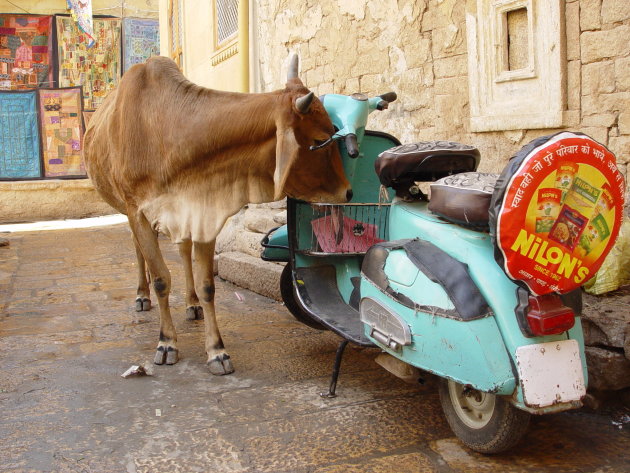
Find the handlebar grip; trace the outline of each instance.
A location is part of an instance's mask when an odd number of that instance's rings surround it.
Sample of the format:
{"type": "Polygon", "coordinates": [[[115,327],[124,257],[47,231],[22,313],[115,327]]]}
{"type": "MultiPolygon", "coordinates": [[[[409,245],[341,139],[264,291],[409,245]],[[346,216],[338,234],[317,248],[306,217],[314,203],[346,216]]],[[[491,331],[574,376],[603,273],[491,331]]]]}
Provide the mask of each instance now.
{"type": "Polygon", "coordinates": [[[396,100],[397,99],[397,95],[395,92],[391,91],[380,95],[379,97],[383,100],[390,103],[396,100]]]}
{"type": "Polygon", "coordinates": [[[359,152],[357,140],[357,136],[354,134],[349,134],[345,136],[345,143],[348,154],[351,158],[356,158],[359,156],[359,152]]]}

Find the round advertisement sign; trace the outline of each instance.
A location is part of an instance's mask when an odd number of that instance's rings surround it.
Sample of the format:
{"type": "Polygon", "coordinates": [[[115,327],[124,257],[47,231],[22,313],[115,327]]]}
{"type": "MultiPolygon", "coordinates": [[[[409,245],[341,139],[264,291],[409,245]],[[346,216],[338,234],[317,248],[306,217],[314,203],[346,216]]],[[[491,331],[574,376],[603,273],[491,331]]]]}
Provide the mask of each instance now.
{"type": "Polygon", "coordinates": [[[617,168],[615,156],[604,146],[587,136],[579,133],[563,132],[536,139],[518,152],[510,161],[498,180],[491,203],[490,222],[496,245],[495,257],[510,278],[527,286],[534,295],[541,295],[553,292],[566,293],[578,288],[595,274],[613,245],[620,229],[624,203],[625,181],[617,168]]]}

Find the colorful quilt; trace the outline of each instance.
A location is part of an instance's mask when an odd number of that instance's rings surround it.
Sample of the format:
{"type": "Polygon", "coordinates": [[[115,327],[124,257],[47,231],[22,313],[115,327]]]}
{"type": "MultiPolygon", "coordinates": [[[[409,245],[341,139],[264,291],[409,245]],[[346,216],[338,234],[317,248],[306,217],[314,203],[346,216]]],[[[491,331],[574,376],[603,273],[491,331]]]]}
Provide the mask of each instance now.
{"type": "Polygon", "coordinates": [[[108,92],[115,88],[120,78],[121,72],[121,20],[116,18],[94,18],[94,32],[96,43],[93,47],[87,48],[91,38],[79,30],[74,20],[70,17],[56,16],[57,27],[59,70],[59,87],[83,86],[84,105],[86,109],[96,109],[101,104],[108,92]]]}
{"type": "Polygon", "coordinates": [[[80,30],[89,38],[88,47],[91,47],[95,41],[94,35],[93,20],[92,7],[91,0],[67,0],[67,6],[72,12],[72,16],[77,23],[80,30]]]}
{"type": "Polygon", "coordinates": [[[5,179],[41,177],[40,140],[37,113],[37,100],[35,91],[13,92],[0,92],[0,178],[5,179]]]}
{"type": "Polygon", "coordinates": [[[44,16],[5,14],[0,14],[0,90],[11,90],[51,86],[53,80],[51,63],[52,51],[52,16],[44,16]]]}
{"type": "Polygon", "coordinates": [[[41,119],[42,149],[45,177],[82,176],[86,174],[82,156],[83,129],[82,124],[81,87],[62,89],[39,89],[41,119]]]}
{"type": "Polygon", "coordinates": [[[125,18],[123,21],[123,72],[126,72],[133,65],[146,62],[149,57],[158,55],[160,54],[159,31],[159,24],[158,20],[147,19],[125,18]]]}

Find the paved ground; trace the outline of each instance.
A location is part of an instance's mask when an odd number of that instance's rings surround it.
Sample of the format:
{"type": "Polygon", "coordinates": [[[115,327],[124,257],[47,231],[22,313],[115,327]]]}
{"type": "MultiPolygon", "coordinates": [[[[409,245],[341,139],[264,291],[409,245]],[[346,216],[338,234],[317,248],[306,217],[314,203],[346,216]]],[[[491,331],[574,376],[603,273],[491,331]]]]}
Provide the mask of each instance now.
{"type": "Polygon", "coordinates": [[[630,472],[630,429],[614,425],[615,415],[596,414],[585,410],[534,419],[525,440],[511,454],[498,457],[482,457],[462,447],[449,430],[441,413],[433,379],[422,386],[406,385],[374,364],[375,351],[350,348],[345,357],[337,399],[323,400],[316,394],[325,388],[338,339],[329,333],[314,331],[294,321],[282,305],[221,281],[217,285],[218,320],[237,372],[219,379],[206,373],[200,323],[184,320],[183,286],[177,253],[169,242],[162,241],[173,275],[172,309],[179,334],[181,360],[177,365],[154,367],[154,376],[124,379],[119,375],[131,365],[152,360],[158,332],[157,309],[139,314],[134,311],[134,259],[128,230],[123,225],[101,228],[10,234],[11,246],[0,248],[0,471],[109,472],[252,472],[298,473],[413,472],[630,472]]]}

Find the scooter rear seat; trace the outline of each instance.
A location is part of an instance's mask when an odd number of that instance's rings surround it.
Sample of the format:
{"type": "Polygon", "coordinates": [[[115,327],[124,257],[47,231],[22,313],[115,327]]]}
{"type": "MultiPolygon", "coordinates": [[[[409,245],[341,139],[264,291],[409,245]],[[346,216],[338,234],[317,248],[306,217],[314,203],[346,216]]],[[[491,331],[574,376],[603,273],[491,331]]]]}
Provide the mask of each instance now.
{"type": "Polygon", "coordinates": [[[443,178],[430,185],[431,193],[428,208],[434,213],[448,220],[461,225],[473,227],[487,227],[489,223],[489,209],[491,200],[499,175],[474,172],[467,172],[443,178]]]}
{"type": "Polygon", "coordinates": [[[415,182],[429,182],[458,173],[475,171],[479,163],[481,153],[474,147],[456,142],[444,141],[432,141],[428,142],[420,142],[398,146],[382,152],[375,161],[375,169],[380,181],[384,186],[405,191],[415,182]]]}

